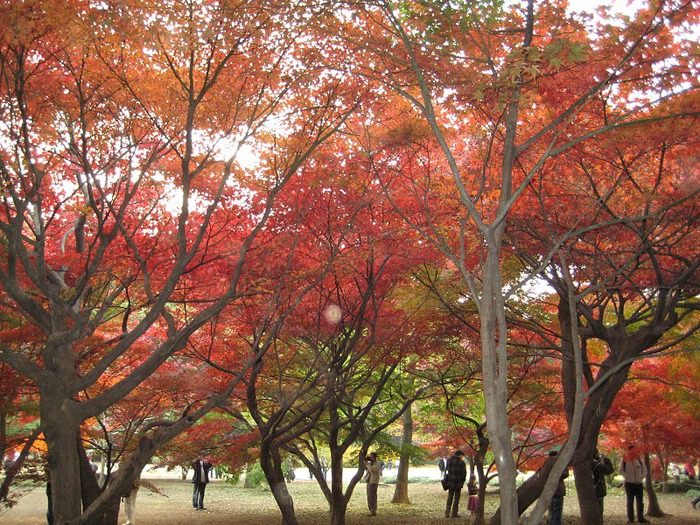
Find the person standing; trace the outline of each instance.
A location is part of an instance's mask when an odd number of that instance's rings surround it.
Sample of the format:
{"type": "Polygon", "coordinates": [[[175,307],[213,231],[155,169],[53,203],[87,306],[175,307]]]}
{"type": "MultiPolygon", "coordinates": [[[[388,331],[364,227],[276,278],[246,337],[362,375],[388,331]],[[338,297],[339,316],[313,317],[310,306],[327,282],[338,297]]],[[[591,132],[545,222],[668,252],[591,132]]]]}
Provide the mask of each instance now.
{"type": "MultiPolygon", "coordinates": [[[[561,521],[563,512],[564,498],[566,494],[566,488],[564,480],[569,476],[568,467],[562,473],[558,481],[557,487],[550,503],[550,509],[549,507],[550,515],[548,525],[561,525],[561,521]]],[[[553,450],[548,453],[550,458],[555,458],[558,454],[558,450],[553,450]]]]}
{"type": "Polygon", "coordinates": [[[610,459],[599,453],[598,449],[595,449],[592,461],[592,466],[593,481],[597,498],[598,498],[600,514],[603,515],[604,511],[604,499],[607,494],[607,485],[605,477],[613,472],[613,466],[610,459]]]}
{"type": "Polygon", "coordinates": [[[472,475],[467,485],[468,492],[469,496],[468,503],[468,509],[472,514],[476,513],[478,505],[478,496],[479,490],[476,479],[476,475],[472,475]]]}
{"type": "Polygon", "coordinates": [[[377,454],[373,452],[368,455],[365,460],[367,472],[365,476],[367,483],[367,502],[369,510],[369,516],[377,516],[377,498],[378,486],[381,475],[382,468],[380,463],[377,459],[377,454]]]}
{"type": "Polygon", "coordinates": [[[461,450],[457,450],[448,460],[446,466],[446,474],[445,476],[448,494],[445,512],[445,517],[450,517],[454,518],[459,517],[459,504],[461,496],[461,491],[466,480],[466,476],[467,472],[466,465],[463,459],[464,454],[461,450]]]}
{"type": "MultiPolygon", "coordinates": [[[[679,465],[675,463],[671,463],[669,467],[670,468],[670,472],[674,479],[674,481],[676,485],[680,484],[680,479],[681,481],[680,474],[681,474],[679,465]]],[[[674,487],[674,493],[676,489],[677,491],[677,487],[674,487]]]]}
{"type": "Polygon", "coordinates": [[[444,457],[441,457],[438,463],[438,467],[440,471],[440,478],[444,477],[445,473],[446,465],[446,461],[444,457]]]}
{"type": "Polygon", "coordinates": [[[695,481],[695,478],[696,474],[694,465],[689,461],[684,465],[684,470],[689,479],[689,481],[695,481]]]}
{"type": "Polygon", "coordinates": [[[208,459],[199,458],[192,463],[192,466],[194,471],[192,483],[193,483],[193,500],[192,498],[193,507],[198,510],[206,510],[204,506],[204,499],[206,487],[209,480],[209,473],[213,465],[208,459]]]}
{"type": "Polygon", "coordinates": [[[636,499],[637,521],[641,523],[649,523],[644,517],[643,483],[647,472],[646,467],[634,445],[630,445],[626,453],[621,460],[619,470],[624,479],[624,485],[627,502],[627,509],[628,523],[634,523],[634,508],[636,499]]]}

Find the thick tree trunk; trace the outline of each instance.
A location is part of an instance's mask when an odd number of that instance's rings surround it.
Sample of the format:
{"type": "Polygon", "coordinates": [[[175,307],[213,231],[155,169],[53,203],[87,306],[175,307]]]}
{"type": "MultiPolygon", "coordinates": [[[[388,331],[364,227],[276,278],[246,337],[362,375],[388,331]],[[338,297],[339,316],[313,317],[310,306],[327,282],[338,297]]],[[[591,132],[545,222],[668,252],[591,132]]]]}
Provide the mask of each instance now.
{"type": "Polygon", "coordinates": [[[283,520],[283,525],[299,525],[295,513],[293,500],[288,491],[284,474],[282,467],[282,463],[279,451],[272,448],[263,441],[260,453],[260,458],[261,466],[277,504],[281,512],[283,520]]]}
{"type": "Polygon", "coordinates": [[[345,497],[335,497],[334,495],[330,511],[330,525],[345,525],[346,521],[347,505],[347,501],[345,497]]]}
{"type": "Polygon", "coordinates": [[[652,473],[649,454],[647,452],[644,459],[647,470],[647,475],[645,479],[645,487],[648,499],[648,504],[647,515],[651,517],[664,517],[665,515],[661,508],[655,491],[653,487],[652,478],[652,473]]]}
{"type": "Polygon", "coordinates": [[[81,500],[82,490],[80,482],[80,464],[76,444],[79,437],[79,427],[67,424],[62,427],[58,425],[47,425],[44,432],[48,449],[47,455],[51,479],[54,522],[58,524],[67,522],[81,515],[81,500]]]}
{"type": "Polygon", "coordinates": [[[399,463],[397,473],[395,489],[392,503],[403,503],[410,504],[408,492],[408,477],[410,457],[410,450],[412,443],[413,431],[412,404],[404,412],[402,418],[403,425],[402,440],[402,444],[399,463]]]}
{"type": "MultiPolygon", "coordinates": [[[[600,513],[592,475],[591,462],[597,441],[600,424],[592,421],[594,431],[586,424],[585,409],[583,427],[589,430],[582,432],[576,449],[572,458],[572,462],[580,514],[583,523],[594,525],[603,525],[603,517],[600,513]]],[[[574,410],[576,390],[575,386],[576,372],[574,364],[574,344],[571,338],[573,332],[572,319],[568,296],[560,292],[558,307],[558,319],[562,336],[561,344],[562,360],[562,370],[561,374],[565,400],[565,408],[568,425],[571,425],[574,410]]]]}
{"type": "MultiPolygon", "coordinates": [[[[78,440],[78,451],[80,462],[80,474],[82,494],[81,495],[83,509],[87,509],[99,496],[103,490],[100,486],[95,473],[93,470],[86,452],[81,440],[78,440]]],[[[116,499],[114,503],[103,513],[101,518],[96,518],[94,523],[102,525],[117,525],[120,507],[120,499],[116,499]]]]}
{"type": "Polygon", "coordinates": [[[590,460],[586,461],[574,462],[573,467],[576,488],[579,505],[581,519],[582,523],[593,525],[603,525],[604,519],[600,512],[598,499],[595,490],[590,460]]]}
{"type": "MultiPolygon", "coordinates": [[[[607,376],[612,367],[616,365],[620,358],[628,353],[628,341],[623,337],[617,340],[609,341],[610,355],[601,365],[595,378],[587,363],[584,375],[589,382],[589,391],[583,414],[581,426],[582,431],[572,458],[581,522],[592,525],[602,525],[605,517],[600,515],[597,498],[593,484],[591,468],[591,459],[596,448],[600,429],[605,418],[617,394],[624,385],[628,376],[629,366],[623,367],[607,376]]],[[[566,386],[575,384],[576,376],[575,368],[568,363],[573,359],[574,345],[568,334],[572,334],[571,317],[567,297],[561,296],[559,304],[558,317],[562,333],[562,354],[564,358],[562,368],[562,381],[564,388],[567,422],[573,417],[575,389],[566,386]]],[[[584,352],[583,357],[584,364],[588,362],[584,352]]],[[[585,352],[585,345],[581,345],[581,351],[585,352]]]]}
{"type": "Polygon", "coordinates": [[[342,474],[343,472],[342,455],[331,449],[331,480],[330,503],[330,525],[345,525],[348,500],[344,492],[342,474]]]}

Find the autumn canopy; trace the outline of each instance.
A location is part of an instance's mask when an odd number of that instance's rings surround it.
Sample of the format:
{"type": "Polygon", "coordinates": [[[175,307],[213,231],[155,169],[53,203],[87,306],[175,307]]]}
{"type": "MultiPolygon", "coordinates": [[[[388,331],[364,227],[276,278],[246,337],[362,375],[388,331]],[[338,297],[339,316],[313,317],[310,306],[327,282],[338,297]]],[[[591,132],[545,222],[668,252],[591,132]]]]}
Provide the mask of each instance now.
{"type": "Polygon", "coordinates": [[[538,523],[565,467],[574,470],[582,522],[600,525],[589,461],[596,447],[611,453],[633,440],[660,463],[698,457],[698,316],[700,220],[698,7],[689,1],[647,1],[625,11],[580,12],[566,2],[352,1],[0,1],[0,441],[5,465],[0,498],[11,502],[12,484],[35,462],[59,483],[52,483],[55,523],[108,523],[120,496],[149,462],[183,466],[204,450],[233,474],[259,464],[287,525],[298,523],[284,473],[291,462],[314,473],[330,507],[330,525],[342,525],[367,452],[380,446],[401,459],[396,499],[407,499],[407,470],[418,442],[427,456],[462,446],[483,487],[498,475],[501,524],[519,521],[516,471],[537,467],[553,444],[563,447],[540,499],[525,519],[538,523]],[[107,460],[108,484],[84,475],[95,455],[107,460]],[[361,467],[349,484],[342,479],[343,466],[361,467]],[[641,399],[654,399],[654,417],[641,399]]]}

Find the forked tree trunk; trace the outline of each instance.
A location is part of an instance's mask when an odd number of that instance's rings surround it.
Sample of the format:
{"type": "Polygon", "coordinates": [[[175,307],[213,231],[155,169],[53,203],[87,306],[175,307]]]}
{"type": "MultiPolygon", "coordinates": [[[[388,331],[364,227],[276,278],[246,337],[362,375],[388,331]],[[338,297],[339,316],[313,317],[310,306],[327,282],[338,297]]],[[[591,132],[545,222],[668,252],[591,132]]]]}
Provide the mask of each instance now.
{"type": "Polygon", "coordinates": [[[344,492],[342,475],[343,471],[342,455],[331,453],[331,473],[330,516],[330,525],[345,525],[348,500],[344,492]]]}
{"type": "Polygon", "coordinates": [[[299,525],[295,512],[293,500],[288,491],[281,460],[278,450],[273,450],[264,440],[260,452],[260,458],[261,466],[277,504],[281,512],[283,521],[283,525],[299,525]]]}
{"type": "Polygon", "coordinates": [[[399,458],[400,458],[397,472],[396,483],[392,503],[401,503],[410,504],[408,492],[408,479],[410,456],[410,449],[412,444],[413,430],[412,405],[410,405],[404,412],[402,416],[403,427],[402,438],[402,444],[399,458]]]}
{"type": "Polygon", "coordinates": [[[347,506],[347,502],[346,498],[342,497],[340,498],[334,498],[333,504],[331,505],[330,512],[330,525],[345,525],[346,520],[347,506]]]}
{"type": "MultiPolygon", "coordinates": [[[[81,497],[84,510],[97,499],[103,490],[100,486],[95,473],[93,470],[86,452],[81,440],[78,440],[78,452],[80,461],[81,497]]],[[[103,514],[101,518],[96,518],[95,523],[101,525],[117,525],[118,521],[120,506],[120,499],[117,499],[113,505],[103,514]]]]}
{"type": "MultiPolygon", "coordinates": [[[[548,457],[538,471],[539,475],[535,474],[531,476],[517,488],[516,492],[517,496],[517,510],[518,516],[522,515],[540,496],[542,492],[550,472],[556,460],[556,457],[548,457]]],[[[490,521],[490,525],[496,525],[501,524],[501,508],[499,508],[490,521]]]]}

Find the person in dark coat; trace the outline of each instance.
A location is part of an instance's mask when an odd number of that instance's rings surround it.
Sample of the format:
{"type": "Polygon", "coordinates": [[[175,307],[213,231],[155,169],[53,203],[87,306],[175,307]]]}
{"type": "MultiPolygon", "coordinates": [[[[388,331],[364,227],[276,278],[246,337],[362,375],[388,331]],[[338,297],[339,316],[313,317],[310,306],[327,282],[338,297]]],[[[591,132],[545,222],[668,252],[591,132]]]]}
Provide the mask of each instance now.
{"type": "Polygon", "coordinates": [[[454,518],[459,517],[459,504],[461,496],[461,491],[466,481],[467,472],[466,465],[463,459],[464,454],[461,450],[457,450],[448,460],[446,466],[446,474],[445,476],[448,494],[445,512],[445,517],[450,517],[454,518]]]}
{"type": "MultiPolygon", "coordinates": [[[[564,498],[566,494],[566,488],[564,480],[569,476],[568,469],[565,469],[561,475],[551,501],[549,510],[550,514],[548,525],[561,525],[561,522],[563,511],[564,498]]],[[[547,455],[555,461],[558,454],[558,450],[553,450],[547,455]]]]}
{"type": "Polygon", "coordinates": [[[591,468],[592,466],[593,480],[597,498],[598,498],[600,514],[603,515],[604,511],[604,499],[607,493],[607,486],[605,476],[611,474],[614,470],[611,460],[603,455],[596,449],[593,456],[591,468]]]}
{"type": "Polygon", "coordinates": [[[204,501],[206,486],[209,481],[209,475],[210,471],[213,467],[212,463],[207,459],[198,458],[192,465],[194,472],[192,481],[193,485],[193,500],[192,498],[193,507],[198,510],[205,510],[204,501]]]}
{"type": "Polygon", "coordinates": [[[446,462],[445,458],[441,457],[438,463],[438,467],[440,471],[440,474],[441,478],[444,477],[446,466],[446,462]]]}

